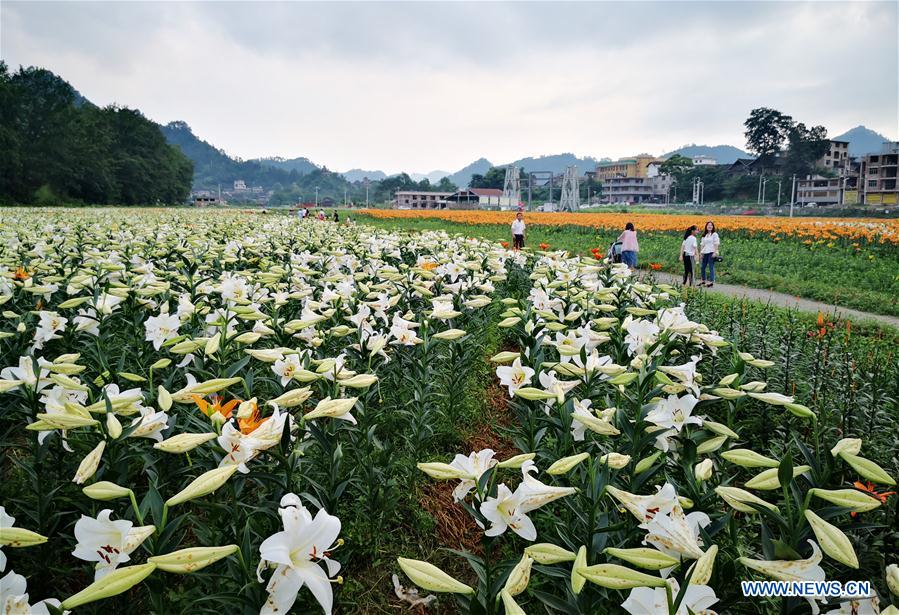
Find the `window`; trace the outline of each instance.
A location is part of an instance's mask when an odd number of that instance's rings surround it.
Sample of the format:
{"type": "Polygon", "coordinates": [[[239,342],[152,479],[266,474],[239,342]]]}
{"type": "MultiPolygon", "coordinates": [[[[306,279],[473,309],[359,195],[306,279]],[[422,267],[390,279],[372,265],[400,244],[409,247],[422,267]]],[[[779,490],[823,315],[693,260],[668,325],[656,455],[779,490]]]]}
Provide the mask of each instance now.
{"type": "Polygon", "coordinates": [[[871,188],[876,188],[877,186],[877,180],[869,180],[868,183],[868,187],[871,188]]]}

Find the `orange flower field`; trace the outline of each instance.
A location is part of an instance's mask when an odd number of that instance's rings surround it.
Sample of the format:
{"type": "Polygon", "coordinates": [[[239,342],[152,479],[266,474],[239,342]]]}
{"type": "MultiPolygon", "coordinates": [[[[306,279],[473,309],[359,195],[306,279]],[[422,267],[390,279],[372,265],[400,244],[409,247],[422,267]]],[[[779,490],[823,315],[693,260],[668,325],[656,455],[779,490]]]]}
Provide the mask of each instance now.
{"type": "MultiPolygon", "coordinates": [[[[712,216],[717,226],[733,231],[744,231],[751,235],[756,234],[779,235],[818,240],[848,239],[879,243],[899,244],[899,220],[891,219],[845,218],[839,219],[736,216],[712,216]]],[[[707,216],[645,213],[546,213],[526,212],[526,220],[532,224],[548,226],[582,226],[606,229],[621,229],[628,222],[633,222],[639,230],[670,231],[681,231],[693,224],[701,227],[707,216]]],[[[516,213],[511,211],[452,210],[401,210],[367,209],[361,213],[378,218],[436,218],[463,224],[510,224],[516,213]]]]}

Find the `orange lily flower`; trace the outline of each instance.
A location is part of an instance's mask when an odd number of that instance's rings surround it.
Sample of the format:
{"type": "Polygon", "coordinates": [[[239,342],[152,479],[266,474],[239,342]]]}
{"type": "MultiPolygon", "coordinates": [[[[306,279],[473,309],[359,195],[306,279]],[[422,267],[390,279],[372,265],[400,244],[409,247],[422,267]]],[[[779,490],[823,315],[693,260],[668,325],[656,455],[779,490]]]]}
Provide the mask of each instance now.
{"type": "Polygon", "coordinates": [[[31,276],[24,267],[18,267],[15,272],[14,276],[13,276],[15,280],[23,281],[29,279],[31,276]]]}
{"type": "MultiPolygon", "coordinates": [[[[880,492],[876,491],[874,484],[870,482],[863,483],[859,481],[855,481],[853,484],[855,488],[866,493],[866,494],[879,500],[882,504],[886,504],[888,497],[892,495],[896,495],[896,492],[892,491],[888,492],[880,492]]],[[[859,514],[853,511],[850,515],[854,518],[859,514]]]]}
{"type": "Polygon", "coordinates": [[[230,419],[234,408],[242,401],[237,398],[223,404],[223,397],[216,395],[211,396],[211,403],[207,401],[198,395],[191,395],[193,401],[207,417],[211,417],[217,412],[221,414],[225,419],[230,419]]]}
{"type": "Polygon", "coordinates": [[[549,244],[544,243],[540,243],[542,244],[539,244],[540,249],[545,251],[546,250],[550,247],[549,244]]]}
{"type": "Polygon", "coordinates": [[[257,406],[254,402],[252,412],[250,416],[246,418],[238,418],[238,423],[240,431],[245,435],[249,434],[262,424],[267,421],[269,417],[262,419],[257,406]]]}

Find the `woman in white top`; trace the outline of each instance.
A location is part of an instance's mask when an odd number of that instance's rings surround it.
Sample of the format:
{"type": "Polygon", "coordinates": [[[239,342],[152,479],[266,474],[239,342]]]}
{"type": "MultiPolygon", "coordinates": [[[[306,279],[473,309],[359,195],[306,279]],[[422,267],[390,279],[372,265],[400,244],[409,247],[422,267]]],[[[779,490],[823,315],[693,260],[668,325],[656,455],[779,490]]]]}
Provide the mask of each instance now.
{"type": "Polygon", "coordinates": [[[518,250],[524,247],[526,228],[523,218],[523,212],[518,212],[511,225],[511,229],[513,240],[513,249],[518,250]]]}
{"type": "Polygon", "coordinates": [[[719,235],[717,234],[715,224],[711,221],[707,221],[700,243],[701,263],[701,279],[700,286],[712,287],[715,279],[715,260],[718,256],[720,241],[719,235]],[[706,268],[709,267],[709,278],[706,277],[706,268]]]}
{"type": "Polygon", "coordinates": [[[681,245],[679,258],[684,263],[683,284],[686,285],[693,285],[693,274],[698,252],[695,234],[698,231],[696,225],[692,225],[684,232],[684,238],[681,245]]]}

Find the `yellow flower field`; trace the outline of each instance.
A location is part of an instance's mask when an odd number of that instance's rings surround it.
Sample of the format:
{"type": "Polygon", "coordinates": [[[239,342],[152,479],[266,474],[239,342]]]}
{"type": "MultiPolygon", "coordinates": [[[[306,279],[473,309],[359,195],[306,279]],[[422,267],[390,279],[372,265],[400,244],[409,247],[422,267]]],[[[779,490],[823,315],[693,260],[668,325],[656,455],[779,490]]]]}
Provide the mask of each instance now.
{"type": "MultiPolygon", "coordinates": [[[[715,224],[722,229],[744,231],[750,234],[781,234],[803,238],[830,240],[842,238],[872,242],[899,244],[899,221],[861,218],[849,219],[763,217],[739,216],[714,216],[715,224]]],[[[681,231],[694,224],[701,226],[708,216],[643,213],[546,213],[526,212],[527,220],[533,224],[551,226],[573,225],[607,229],[621,229],[628,222],[633,222],[639,230],[672,231],[681,231]]],[[[509,211],[452,210],[396,210],[368,209],[362,213],[378,218],[436,218],[464,224],[510,224],[516,213],[509,211]]]]}

